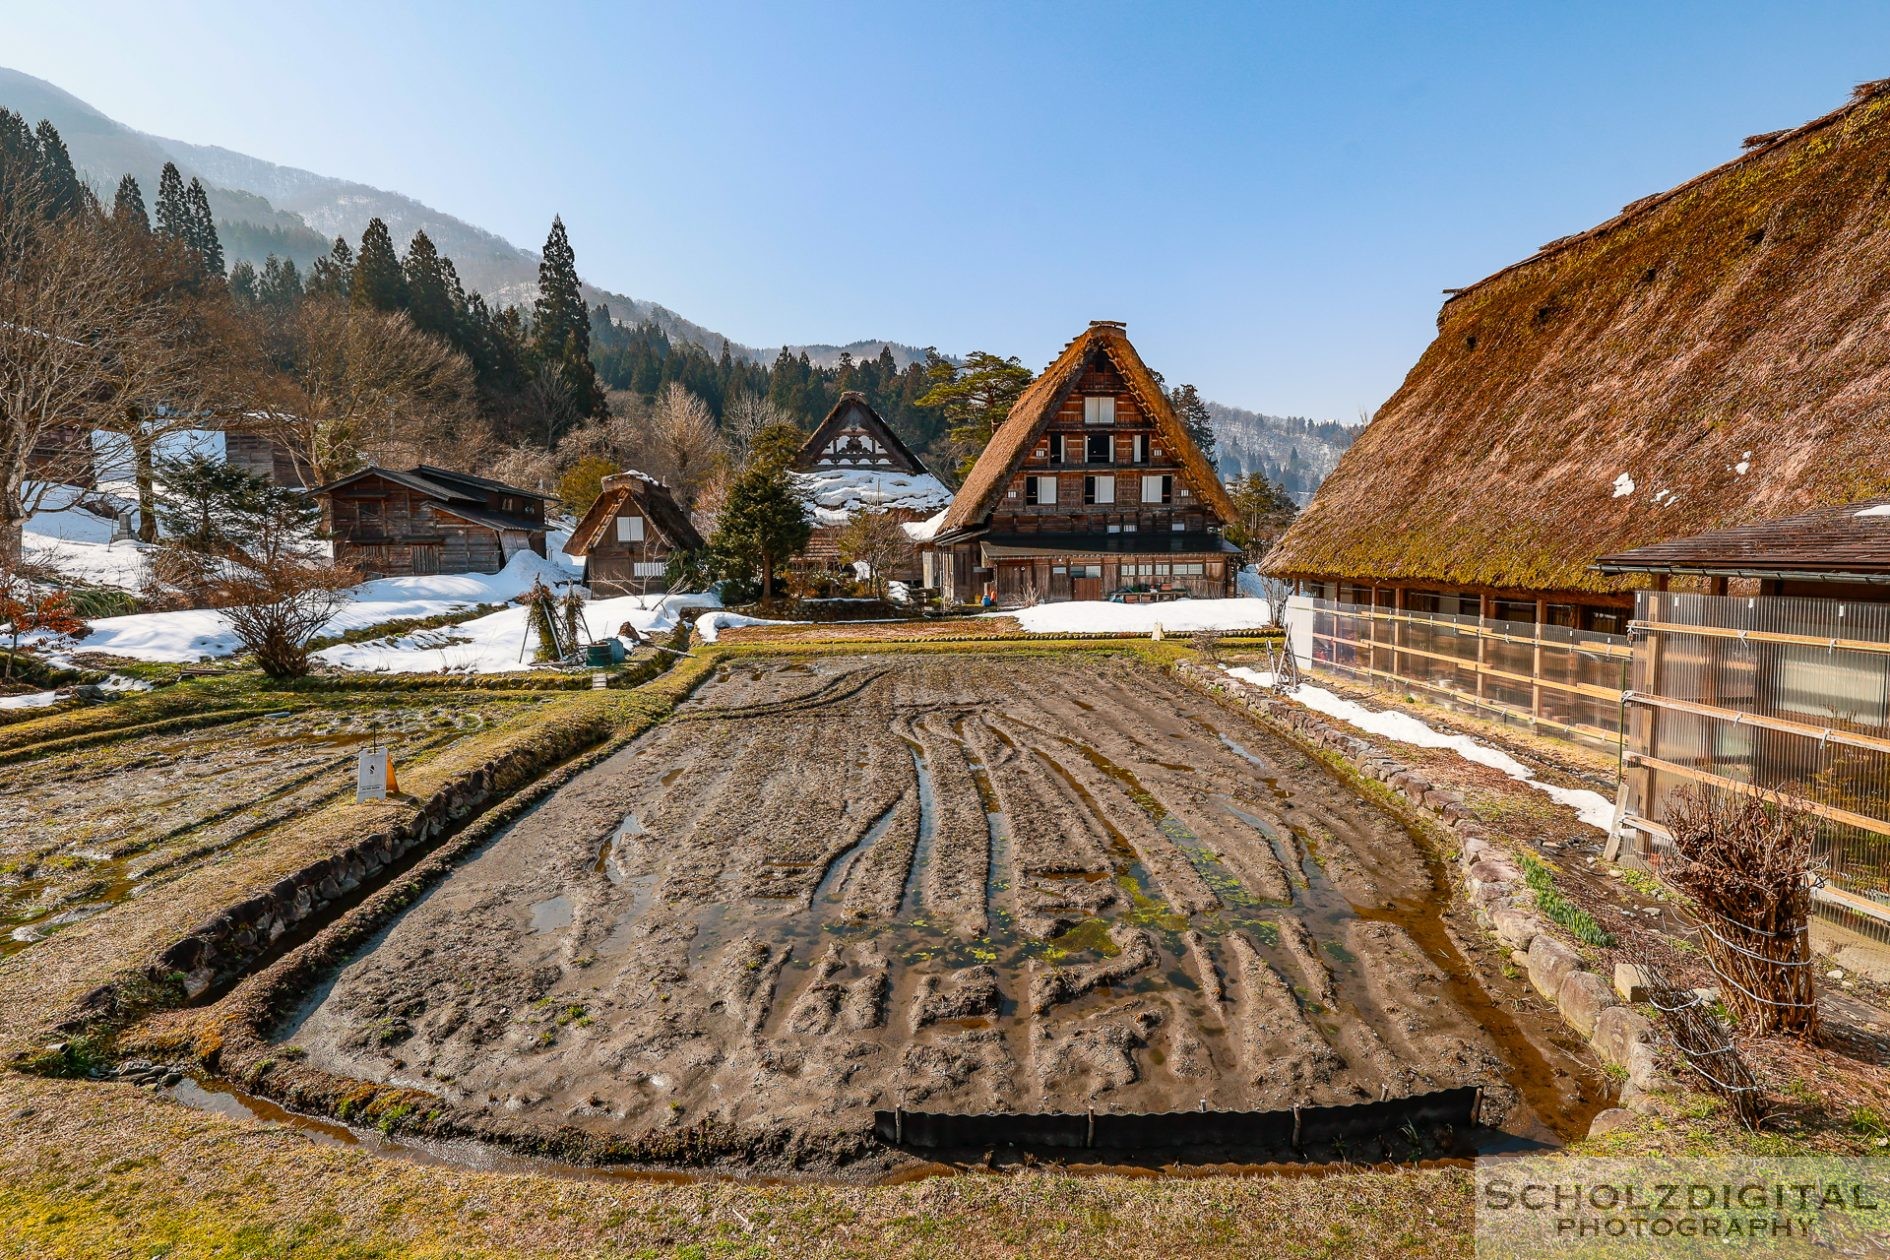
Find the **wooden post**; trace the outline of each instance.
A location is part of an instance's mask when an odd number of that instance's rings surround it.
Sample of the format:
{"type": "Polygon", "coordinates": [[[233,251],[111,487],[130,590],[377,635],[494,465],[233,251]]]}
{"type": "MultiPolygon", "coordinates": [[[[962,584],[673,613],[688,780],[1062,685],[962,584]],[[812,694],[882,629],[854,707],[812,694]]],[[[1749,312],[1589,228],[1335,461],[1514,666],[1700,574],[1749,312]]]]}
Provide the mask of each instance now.
{"type": "Polygon", "coordinates": [[[1487,635],[1494,608],[1494,598],[1486,592],[1479,596],[1479,602],[1476,668],[1476,696],[1480,709],[1486,700],[1485,670],[1487,662],[1486,653],[1487,635]]]}
{"type": "Polygon", "coordinates": [[[1540,684],[1543,665],[1542,651],[1543,647],[1543,630],[1546,620],[1547,598],[1538,598],[1536,602],[1533,650],[1531,715],[1534,722],[1542,718],[1542,688],[1540,684]]]}
{"type": "Polygon", "coordinates": [[[1404,638],[1404,623],[1402,619],[1407,610],[1407,592],[1404,586],[1400,585],[1393,588],[1393,610],[1396,615],[1392,621],[1392,661],[1390,673],[1401,680],[1404,676],[1400,649],[1404,638]]]}

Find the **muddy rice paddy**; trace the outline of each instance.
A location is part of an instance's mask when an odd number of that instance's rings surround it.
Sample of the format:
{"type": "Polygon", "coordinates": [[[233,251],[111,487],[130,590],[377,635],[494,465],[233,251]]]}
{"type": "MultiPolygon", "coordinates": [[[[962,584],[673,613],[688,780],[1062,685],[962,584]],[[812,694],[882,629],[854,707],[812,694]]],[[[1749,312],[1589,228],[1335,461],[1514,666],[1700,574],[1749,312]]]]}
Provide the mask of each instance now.
{"type": "Polygon", "coordinates": [[[1148,1112],[1346,1102],[1462,1084],[1486,1085],[1485,1122],[1544,1139],[1583,1106],[1570,1062],[1485,993],[1444,921],[1433,868],[1406,830],[1294,748],[1151,669],[1118,659],[957,657],[734,661],[666,723],[565,786],[394,921],[277,1032],[316,1068],[425,1090],[474,1113],[613,1134],[649,1133],[711,1121],[808,1144],[869,1129],[873,1109],[1148,1112]]]}

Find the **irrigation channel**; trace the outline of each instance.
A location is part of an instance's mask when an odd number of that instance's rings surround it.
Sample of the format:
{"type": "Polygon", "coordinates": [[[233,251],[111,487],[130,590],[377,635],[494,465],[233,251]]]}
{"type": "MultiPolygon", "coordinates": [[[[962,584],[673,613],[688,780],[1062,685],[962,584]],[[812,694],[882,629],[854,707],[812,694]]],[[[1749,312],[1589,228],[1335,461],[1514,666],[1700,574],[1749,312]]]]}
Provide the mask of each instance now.
{"type": "Polygon", "coordinates": [[[392,921],[271,1032],[284,1051],[313,1069],[428,1091],[470,1131],[515,1137],[524,1128],[660,1136],[708,1123],[750,1137],[775,1165],[806,1169],[863,1159],[876,1111],[1105,1114],[1314,1108],[1477,1085],[1490,1141],[1553,1143],[1584,1130],[1603,1093],[1553,1026],[1491,997],[1451,928],[1443,872],[1415,837],[1296,748],[1153,669],[1120,658],[885,657],[727,664],[672,720],[572,780],[392,921]]]}

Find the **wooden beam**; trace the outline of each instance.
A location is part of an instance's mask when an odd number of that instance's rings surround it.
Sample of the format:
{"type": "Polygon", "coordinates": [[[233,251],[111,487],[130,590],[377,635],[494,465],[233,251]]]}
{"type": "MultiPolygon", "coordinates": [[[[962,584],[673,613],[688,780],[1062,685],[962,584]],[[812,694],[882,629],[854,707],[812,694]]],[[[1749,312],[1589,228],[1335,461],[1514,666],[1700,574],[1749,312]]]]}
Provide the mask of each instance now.
{"type": "MultiPolygon", "coordinates": [[[[1871,818],[1865,815],[1812,801],[1792,794],[1765,789],[1766,795],[1775,797],[1787,806],[1842,824],[1890,837],[1890,822],[1871,818]]],[[[1753,790],[1753,784],[1656,758],[1643,753],[1633,752],[1626,755],[1629,763],[1732,791],[1749,792],[1753,790]]]]}
{"type": "Polygon", "coordinates": [[[1771,716],[1724,709],[1708,704],[1649,694],[1629,693],[1626,698],[1629,704],[1685,713],[1740,725],[1753,726],[1765,729],[1882,753],[1890,753],[1890,740],[1841,729],[1819,726],[1771,716]]]}
{"type": "Polygon", "coordinates": [[[1634,623],[1642,630],[1659,634],[1688,634],[1706,637],[1763,642],[1890,655],[1890,643],[1832,637],[1823,638],[1779,632],[1681,624],[1661,621],[1645,621],[1634,623]]]}

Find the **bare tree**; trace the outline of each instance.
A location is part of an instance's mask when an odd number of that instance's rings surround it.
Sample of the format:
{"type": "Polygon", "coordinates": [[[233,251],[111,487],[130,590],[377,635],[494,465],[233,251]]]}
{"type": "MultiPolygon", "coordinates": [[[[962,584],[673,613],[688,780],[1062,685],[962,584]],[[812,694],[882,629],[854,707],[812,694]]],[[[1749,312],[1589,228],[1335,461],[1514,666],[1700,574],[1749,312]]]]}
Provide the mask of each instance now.
{"type": "Polygon", "coordinates": [[[289,326],[283,347],[289,361],[260,380],[261,405],[254,409],[263,427],[307,463],[319,483],[357,469],[373,451],[404,441],[415,428],[448,434],[472,418],[473,372],[470,361],[445,343],[417,329],[403,313],[376,311],[325,298],[306,301],[289,326]]]}
{"type": "Polygon", "coordinates": [[[771,426],[793,423],[791,418],[767,396],[744,391],[733,395],[725,402],[722,427],[722,434],[730,449],[734,464],[744,467],[749,460],[756,437],[771,426]]]}
{"type": "Polygon", "coordinates": [[[141,301],[121,241],[93,214],[48,221],[27,189],[10,188],[0,203],[0,572],[17,566],[23,526],[52,483],[85,480],[91,464],[90,432],[116,420],[133,401],[162,392],[159,366],[165,357],[142,352],[167,337],[160,312],[141,301]]]}
{"type": "Polygon", "coordinates": [[[661,393],[638,437],[637,449],[634,453],[637,467],[666,483],[680,506],[687,512],[724,458],[725,448],[708,405],[680,384],[672,381],[661,393]]]}
{"type": "Polygon", "coordinates": [[[866,566],[869,580],[880,594],[886,594],[889,572],[912,555],[913,544],[897,521],[887,512],[862,511],[855,514],[836,539],[840,558],[847,563],[866,566]]]}

